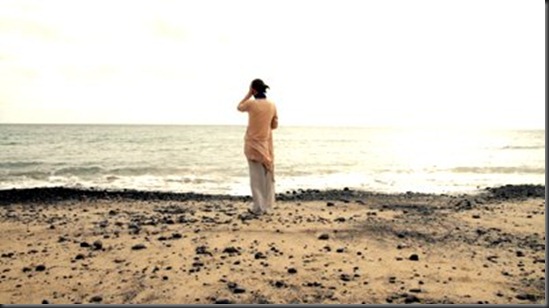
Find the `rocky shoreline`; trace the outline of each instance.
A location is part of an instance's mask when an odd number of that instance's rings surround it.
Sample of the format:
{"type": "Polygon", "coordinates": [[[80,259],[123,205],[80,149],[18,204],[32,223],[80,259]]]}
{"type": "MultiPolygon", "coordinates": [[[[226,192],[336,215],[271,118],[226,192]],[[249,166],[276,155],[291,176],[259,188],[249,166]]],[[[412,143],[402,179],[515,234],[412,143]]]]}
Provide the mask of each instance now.
{"type": "MultiPolygon", "coordinates": [[[[122,190],[114,190],[56,187],[49,187],[45,188],[33,188],[0,190],[0,205],[4,205],[16,203],[35,202],[48,203],[72,200],[77,201],[110,200],[136,200],[159,201],[238,201],[245,202],[251,200],[250,196],[240,196],[205,194],[191,192],[185,193],[160,192],[156,191],[122,190]]],[[[353,190],[345,188],[339,190],[335,189],[329,190],[308,189],[304,190],[300,189],[277,194],[276,199],[280,201],[312,201],[339,200],[345,202],[349,202],[354,199],[372,196],[384,196],[390,194],[353,190]]],[[[545,185],[539,185],[525,184],[523,185],[508,185],[497,187],[489,187],[479,190],[479,195],[484,198],[491,199],[508,200],[530,198],[545,198],[545,185]]],[[[411,192],[407,192],[399,194],[405,196],[428,196],[434,194],[427,194],[411,192]]],[[[455,197],[466,197],[465,195],[455,197]]]]}

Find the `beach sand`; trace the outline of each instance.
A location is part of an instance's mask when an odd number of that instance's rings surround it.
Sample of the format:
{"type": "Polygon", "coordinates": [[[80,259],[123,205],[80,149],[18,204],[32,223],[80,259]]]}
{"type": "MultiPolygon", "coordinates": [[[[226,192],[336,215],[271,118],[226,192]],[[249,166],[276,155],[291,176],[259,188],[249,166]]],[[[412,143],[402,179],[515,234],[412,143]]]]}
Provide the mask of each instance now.
{"type": "Polygon", "coordinates": [[[6,304],[71,304],[76,303],[149,304],[210,304],[214,303],[311,304],[457,303],[462,304],[545,304],[545,198],[519,189],[517,194],[508,194],[503,190],[456,196],[406,193],[398,194],[358,193],[348,189],[330,193],[293,192],[279,197],[273,213],[256,219],[246,215],[250,199],[212,198],[140,198],[108,194],[90,198],[81,195],[77,198],[66,197],[74,192],[61,194],[50,193],[47,198],[14,198],[15,192],[5,192],[0,210],[0,253],[0,302],[6,304]]]}

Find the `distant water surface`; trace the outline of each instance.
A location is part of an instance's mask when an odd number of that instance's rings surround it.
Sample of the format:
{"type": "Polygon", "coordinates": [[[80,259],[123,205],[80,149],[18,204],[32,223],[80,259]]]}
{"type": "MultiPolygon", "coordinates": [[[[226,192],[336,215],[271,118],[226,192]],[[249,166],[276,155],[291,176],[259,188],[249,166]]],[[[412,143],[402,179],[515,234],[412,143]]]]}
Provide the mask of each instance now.
{"type": "MultiPolygon", "coordinates": [[[[457,193],[474,191],[480,188],[510,184],[545,184],[545,130],[514,131],[510,130],[451,130],[302,127],[281,127],[273,133],[275,140],[276,184],[278,193],[296,189],[350,188],[382,192],[410,192],[457,193]]],[[[0,125],[0,189],[61,186],[70,187],[89,187],[113,189],[127,189],[243,195],[249,194],[248,168],[243,152],[243,138],[246,126],[74,125],[5,125],[0,125]]]]}

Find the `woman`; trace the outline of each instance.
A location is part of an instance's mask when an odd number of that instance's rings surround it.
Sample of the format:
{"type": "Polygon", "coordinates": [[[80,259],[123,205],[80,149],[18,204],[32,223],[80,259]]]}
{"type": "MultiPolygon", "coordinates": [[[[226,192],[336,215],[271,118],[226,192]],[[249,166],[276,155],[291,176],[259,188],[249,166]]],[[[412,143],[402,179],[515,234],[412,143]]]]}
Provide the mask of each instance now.
{"type": "Polygon", "coordinates": [[[274,178],[274,154],[273,147],[272,130],[277,128],[278,124],[278,120],[276,106],[266,96],[266,91],[269,87],[260,79],[254,79],[251,84],[247,94],[238,105],[237,109],[242,112],[248,112],[248,125],[245,137],[244,153],[248,161],[250,176],[250,182],[253,201],[251,212],[256,215],[264,214],[271,211],[275,201],[274,178]],[[254,99],[250,99],[253,95],[254,99]]]}

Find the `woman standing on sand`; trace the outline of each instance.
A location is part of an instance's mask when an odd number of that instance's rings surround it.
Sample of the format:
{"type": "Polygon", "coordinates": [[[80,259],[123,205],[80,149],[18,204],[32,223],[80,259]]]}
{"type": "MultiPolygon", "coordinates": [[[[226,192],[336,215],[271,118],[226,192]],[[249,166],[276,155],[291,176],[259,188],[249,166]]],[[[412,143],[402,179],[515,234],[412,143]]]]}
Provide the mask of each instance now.
{"type": "Polygon", "coordinates": [[[274,178],[274,155],[272,134],[272,130],[277,128],[278,124],[278,120],[276,107],[273,102],[267,99],[265,93],[269,86],[264,83],[261,79],[254,79],[251,84],[247,94],[238,105],[237,109],[242,112],[248,112],[248,125],[245,137],[244,153],[248,161],[250,176],[250,182],[253,201],[253,205],[251,211],[253,214],[260,215],[271,211],[275,201],[274,178]],[[253,95],[255,99],[250,99],[253,95]]]}

